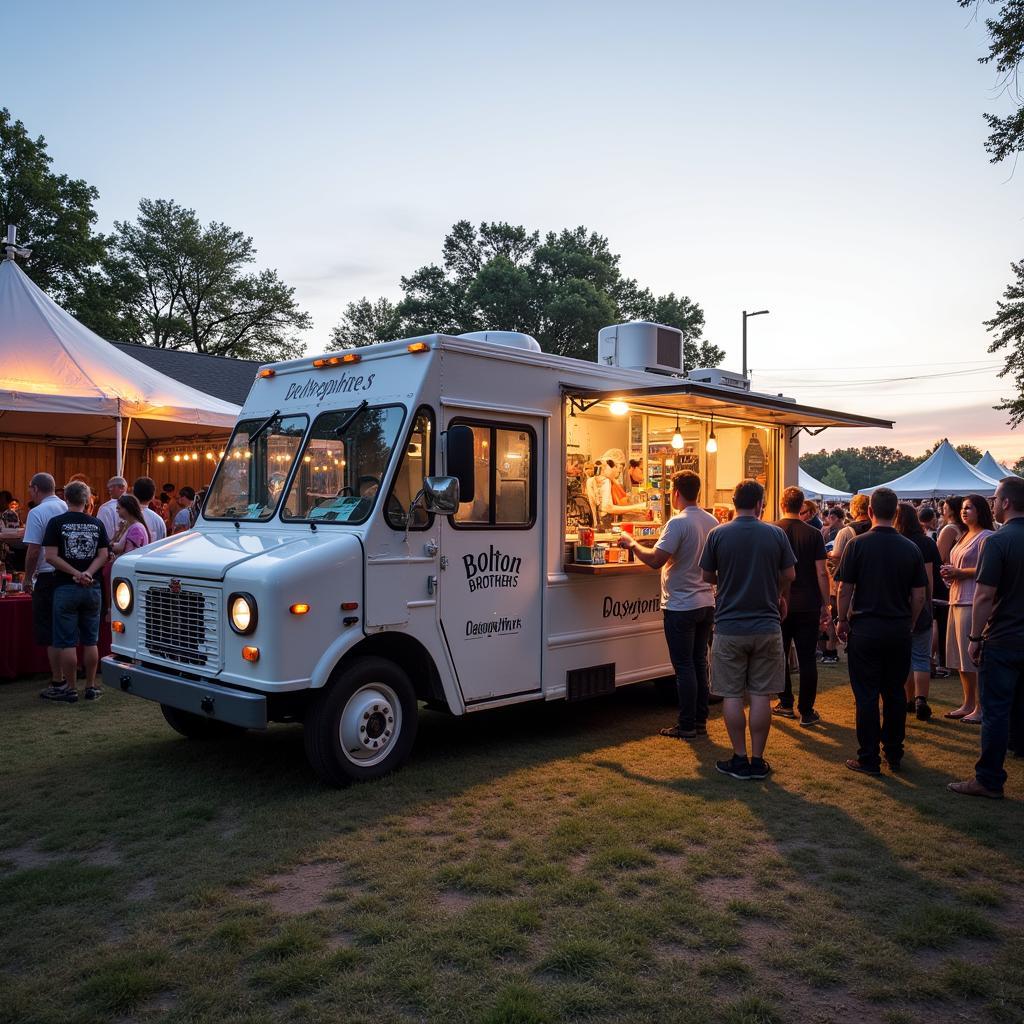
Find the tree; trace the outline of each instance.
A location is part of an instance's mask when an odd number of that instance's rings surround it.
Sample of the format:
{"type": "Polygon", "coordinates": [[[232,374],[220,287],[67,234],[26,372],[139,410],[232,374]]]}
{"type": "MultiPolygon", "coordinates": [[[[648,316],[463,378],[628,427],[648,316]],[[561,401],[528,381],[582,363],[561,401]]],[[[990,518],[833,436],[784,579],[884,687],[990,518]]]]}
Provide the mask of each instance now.
{"type": "Polygon", "coordinates": [[[839,465],[833,463],[828,468],[825,474],[822,478],[822,482],[827,486],[836,490],[849,493],[851,489],[845,474],[839,465]]]}
{"type": "Polygon", "coordinates": [[[869,446],[861,448],[838,449],[830,453],[824,450],[814,453],[807,453],[800,458],[800,464],[805,471],[824,482],[829,470],[834,465],[843,472],[849,484],[843,490],[856,491],[865,487],[880,484],[904,474],[923,461],[923,457],[910,457],[896,449],[886,446],[869,446]]]}
{"type": "MultiPolygon", "coordinates": [[[[994,164],[1024,150],[1024,98],[1018,84],[1018,70],[1024,55],[1024,0],[989,0],[990,6],[997,7],[997,17],[985,20],[990,42],[988,55],[978,59],[981,64],[994,64],[999,80],[1000,91],[1010,99],[1015,109],[1005,117],[992,114],[983,115],[991,132],[984,146],[994,164]]],[[[980,9],[982,0],[958,0],[960,7],[980,9]]]]}
{"type": "Polygon", "coordinates": [[[1024,457],[1021,457],[1012,467],[1013,471],[1015,475],[1024,477],[1024,457]]]}
{"type": "Polygon", "coordinates": [[[116,222],[102,278],[88,283],[85,322],[107,338],[174,349],[192,349],[204,353],[267,361],[298,356],[304,348],[295,333],[311,326],[310,315],[298,309],[293,289],[284,284],[273,270],[245,273],[257,255],[251,238],[217,221],[203,227],[194,212],[168,200],[141,200],[137,222],[116,222]]]}
{"type": "Polygon", "coordinates": [[[399,337],[436,332],[457,334],[478,330],[516,330],[534,335],[545,352],[593,359],[598,329],[609,324],[628,319],[648,319],[681,329],[684,337],[684,362],[687,367],[718,365],[725,353],[702,337],[704,316],[700,306],[687,297],[673,292],[658,297],[619,272],[619,256],[610,251],[607,239],[582,227],[545,234],[503,222],[481,223],[478,228],[464,220],[455,224],[442,243],[442,265],[429,264],[400,279],[403,297],[400,301],[362,299],[348,304],[331,338],[338,345],[364,345],[399,337]]]}
{"type": "Polygon", "coordinates": [[[1003,368],[999,373],[1000,377],[1011,376],[1017,393],[1015,398],[1004,399],[993,408],[1009,412],[1009,424],[1014,428],[1024,420],[1024,260],[1016,263],[1011,262],[1011,269],[1015,277],[1004,291],[1002,300],[997,301],[997,312],[993,318],[985,322],[985,327],[994,337],[987,350],[992,353],[1006,349],[1003,368]]]}
{"type": "Polygon", "coordinates": [[[74,313],[78,311],[78,300],[91,273],[105,253],[106,239],[92,230],[98,215],[93,207],[99,192],[83,180],[53,173],[44,137],[31,138],[22,122],[14,120],[8,109],[0,107],[0,230],[9,223],[19,228],[19,242],[32,249],[32,255],[24,264],[25,273],[56,301],[74,313]]]}
{"type": "MultiPolygon", "coordinates": [[[[975,466],[983,458],[983,453],[981,449],[974,444],[966,443],[954,446],[954,450],[966,461],[975,466]]],[[[931,456],[948,439],[940,438],[931,446],[926,450],[921,461],[931,456]]]]}

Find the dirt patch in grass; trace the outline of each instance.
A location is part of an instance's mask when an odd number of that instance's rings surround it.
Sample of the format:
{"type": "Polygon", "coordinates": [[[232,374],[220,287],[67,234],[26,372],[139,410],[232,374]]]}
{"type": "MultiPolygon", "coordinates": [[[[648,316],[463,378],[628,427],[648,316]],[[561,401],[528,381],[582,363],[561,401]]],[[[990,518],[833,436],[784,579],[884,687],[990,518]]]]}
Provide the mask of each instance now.
{"type": "Polygon", "coordinates": [[[143,902],[154,899],[156,895],[156,879],[152,877],[148,877],[137,882],[128,890],[127,897],[128,901],[135,903],[143,902]]]}
{"type": "Polygon", "coordinates": [[[60,852],[43,850],[36,843],[28,843],[0,851],[0,865],[6,864],[10,865],[7,870],[11,872],[44,868],[62,861],[76,860],[95,867],[116,867],[122,863],[122,858],[118,850],[111,844],[103,844],[85,852],[74,851],[60,852]]]}
{"type": "Polygon", "coordinates": [[[276,913],[292,916],[314,912],[322,908],[327,902],[327,894],[337,885],[339,867],[336,863],[319,862],[299,865],[287,872],[270,876],[261,888],[249,890],[248,897],[266,901],[276,913]]]}
{"type": "Polygon", "coordinates": [[[732,877],[722,876],[711,877],[697,882],[697,889],[703,899],[716,909],[725,909],[729,903],[735,901],[758,901],[758,892],[755,882],[747,876],[732,877]]]}
{"type": "Polygon", "coordinates": [[[473,897],[463,892],[456,890],[444,890],[438,896],[438,904],[447,912],[451,914],[458,914],[463,912],[467,909],[472,906],[475,901],[473,897]]]}

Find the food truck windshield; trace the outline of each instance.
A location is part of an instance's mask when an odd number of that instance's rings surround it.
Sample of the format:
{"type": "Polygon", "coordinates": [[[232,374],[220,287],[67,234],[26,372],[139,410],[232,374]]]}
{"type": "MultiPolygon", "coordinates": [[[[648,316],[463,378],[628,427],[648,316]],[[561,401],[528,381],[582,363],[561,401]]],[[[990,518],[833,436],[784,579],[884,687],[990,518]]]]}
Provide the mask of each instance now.
{"type": "Polygon", "coordinates": [[[782,430],[780,426],[691,411],[682,402],[679,409],[654,408],[637,403],[602,401],[585,408],[568,408],[565,420],[566,541],[571,541],[580,526],[591,527],[607,540],[625,524],[651,525],[640,530],[643,536],[658,535],[656,528],[672,516],[671,481],[674,474],[685,469],[699,474],[702,484],[700,504],[723,521],[732,517],[732,492],[739,480],[756,479],[766,488],[765,515],[771,517],[777,506],[780,489],[782,430]]]}
{"type": "Polygon", "coordinates": [[[214,480],[204,510],[205,518],[259,521],[270,520],[283,500],[282,520],[331,523],[360,523],[367,519],[376,501],[376,497],[390,463],[406,411],[400,406],[338,409],[318,415],[310,428],[306,415],[259,417],[239,421],[214,480]]]}

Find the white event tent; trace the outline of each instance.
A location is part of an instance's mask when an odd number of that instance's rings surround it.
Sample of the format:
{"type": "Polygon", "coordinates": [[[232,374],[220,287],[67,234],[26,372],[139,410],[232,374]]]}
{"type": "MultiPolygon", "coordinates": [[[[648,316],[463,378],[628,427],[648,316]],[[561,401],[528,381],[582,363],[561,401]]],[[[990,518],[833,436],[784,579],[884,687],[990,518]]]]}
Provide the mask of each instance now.
{"type": "Polygon", "coordinates": [[[888,482],[861,489],[858,493],[870,494],[880,486],[891,488],[901,498],[936,498],[973,493],[987,497],[995,493],[997,482],[979,471],[960,456],[948,441],[944,440],[931,456],[923,463],[904,475],[888,482]]]}
{"type": "Polygon", "coordinates": [[[852,497],[852,493],[842,491],[832,488],[816,479],[800,467],[798,473],[798,485],[807,498],[818,501],[849,501],[852,497]]]}
{"type": "Polygon", "coordinates": [[[990,451],[986,451],[980,461],[975,465],[975,469],[983,474],[997,481],[1006,476],[1010,476],[1014,475],[1013,471],[997,461],[992,455],[990,451]]]}
{"type": "Polygon", "coordinates": [[[149,367],[117,349],[73,318],[36,286],[9,256],[0,263],[0,435],[39,442],[70,438],[111,445],[115,450],[116,471],[121,473],[131,428],[137,428],[136,443],[174,438],[193,439],[227,435],[237,418],[239,407],[189,387],[149,367]]]}

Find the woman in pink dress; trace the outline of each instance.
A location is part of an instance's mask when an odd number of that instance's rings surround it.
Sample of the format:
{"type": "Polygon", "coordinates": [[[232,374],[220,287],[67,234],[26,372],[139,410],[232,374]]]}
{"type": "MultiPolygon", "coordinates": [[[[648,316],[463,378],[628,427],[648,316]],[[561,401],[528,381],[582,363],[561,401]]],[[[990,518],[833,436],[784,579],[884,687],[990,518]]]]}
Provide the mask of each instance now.
{"type": "Polygon", "coordinates": [[[994,532],[994,522],[988,502],[980,495],[972,494],[964,498],[961,510],[961,518],[966,530],[952,548],[949,562],[940,567],[941,576],[950,587],[949,604],[950,612],[947,630],[946,665],[959,671],[963,690],[963,702],[960,708],[947,713],[945,717],[964,721],[970,724],[981,724],[981,712],[978,696],[978,667],[970,657],[968,651],[976,573],[982,550],[987,539],[994,532]]]}

